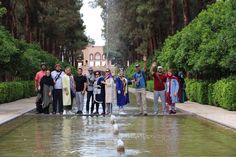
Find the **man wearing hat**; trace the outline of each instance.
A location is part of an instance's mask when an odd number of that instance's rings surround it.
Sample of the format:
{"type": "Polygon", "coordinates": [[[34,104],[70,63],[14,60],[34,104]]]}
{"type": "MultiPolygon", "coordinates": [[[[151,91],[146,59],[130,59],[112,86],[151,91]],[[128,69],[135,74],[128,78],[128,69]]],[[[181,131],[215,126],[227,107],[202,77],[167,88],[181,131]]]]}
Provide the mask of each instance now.
{"type": "MultiPolygon", "coordinates": [[[[94,87],[95,77],[93,72],[93,68],[91,67],[88,68],[88,72],[89,74],[87,76],[87,97],[86,108],[86,112],[89,113],[89,107],[90,101],[93,105],[94,101],[94,97],[93,93],[94,87]],[[92,101],[91,99],[92,97],[92,101]]],[[[94,111],[91,111],[91,115],[93,112],[94,111]]]]}
{"type": "Polygon", "coordinates": [[[139,115],[142,115],[147,116],[146,98],[146,78],[145,74],[146,68],[146,55],[143,59],[144,63],[144,69],[142,70],[139,64],[136,64],[135,66],[136,72],[133,76],[133,80],[131,81],[135,84],[136,92],[136,98],[137,104],[140,108],[140,112],[139,115]]]}
{"type": "Polygon", "coordinates": [[[163,70],[162,66],[158,66],[156,70],[156,63],[154,62],[151,67],[150,72],[154,79],[154,113],[155,115],[158,114],[158,103],[159,97],[160,97],[162,105],[162,113],[164,114],[166,113],[165,98],[165,87],[166,77],[162,74],[163,70]]]}
{"type": "Polygon", "coordinates": [[[36,109],[37,113],[42,113],[43,111],[42,104],[41,95],[39,91],[40,91],[40,82],[43,76],[46,75],[46,68],[47,68],[45,63],[41,63],[40,66],[41,71],[40,69],[40,71],[36,73],[35,80],[35,91],[37,92],[36,103],[36,109]]]}
{"type": "Polygon", "coordinates": [[[61,70],[61,66],[60,64],[56,64],[55,66],[55,70],[51,72],[51,76],[54,81],[53,99],[53,114],[56,114],[57,110],[57,103],[58,105],[58,109],[60,114],[64,113],[63,112],[63,108],[62,91],[62,77],[64,76],[64,72],[62,71],[61,70]]]}

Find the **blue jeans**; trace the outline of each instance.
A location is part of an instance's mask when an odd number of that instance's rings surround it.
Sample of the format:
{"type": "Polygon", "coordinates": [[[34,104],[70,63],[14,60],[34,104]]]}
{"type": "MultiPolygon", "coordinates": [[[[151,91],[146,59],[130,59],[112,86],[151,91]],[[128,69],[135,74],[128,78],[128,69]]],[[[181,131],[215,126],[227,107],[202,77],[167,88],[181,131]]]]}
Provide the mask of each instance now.
{"type": "Polygon", "coordinates": [[[163,91],[154,91],[154,112],[158,112],[158,103],[159,97],[160,97],[162,105],[162,112],[165,113],[166,112],[165,97],[165,90],[161,90],[163,91]]]}
{"type": "Polygon", "coordinates": [[[53,113],[56,113],[57,111],[57,104],[58,102],[58,107],[59,113],[63,113],[63,104],[62,93],[62,89],[54,89],[53,92],[53,113]]]}

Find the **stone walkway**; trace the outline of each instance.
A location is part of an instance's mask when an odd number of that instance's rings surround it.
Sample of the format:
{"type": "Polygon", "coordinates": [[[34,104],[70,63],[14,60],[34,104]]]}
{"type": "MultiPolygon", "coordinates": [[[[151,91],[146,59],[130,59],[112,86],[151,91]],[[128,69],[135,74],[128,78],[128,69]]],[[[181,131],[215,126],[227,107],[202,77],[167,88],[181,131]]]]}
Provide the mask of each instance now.
{"type": "Polygon", "coordinates": [[[35,97],[30,98],[22,99],[20,100],[8,103],[2,104],[0,104],[0,125],[18,117],[34,109],[35,109],[35,97]]]}
{"type": "MultiPolygon", "coordinates": [[[[203,118],[217,123],[225,126],[236,130],[236,111],[230,111],[217,107],[208,105],[204,105],[192,102],[187,102],[183,103],[179,103],[175,106],[179,109],[183,111],[191,113],[203,118]]],[[[153,100],[153,93],[148,91],[146,97],[153,100]]],[[[134,93],[135,91],[135,89],[131,88],[129,88],[129,92],[134,93]]]]}

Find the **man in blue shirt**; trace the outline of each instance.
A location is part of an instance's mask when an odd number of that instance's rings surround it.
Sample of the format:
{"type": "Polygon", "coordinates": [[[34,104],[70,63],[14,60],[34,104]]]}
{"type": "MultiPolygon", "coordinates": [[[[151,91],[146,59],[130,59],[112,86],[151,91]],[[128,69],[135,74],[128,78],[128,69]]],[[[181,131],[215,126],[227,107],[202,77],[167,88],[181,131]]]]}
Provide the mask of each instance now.
{"type": "Polygon", "coordinates": [[[147,116],[146,98],[146,80],[145,76],[146,66],[146,57],[143,58],[144,62],[144,69],[142,70],[139,64],[136,64],[135,66],[136,72],[133,76],[133,80],[131,81],[135,84],[136,92],[136,98],[137,104],[140,108],[140,112],[139,115],[142,115],[147,116]]]}

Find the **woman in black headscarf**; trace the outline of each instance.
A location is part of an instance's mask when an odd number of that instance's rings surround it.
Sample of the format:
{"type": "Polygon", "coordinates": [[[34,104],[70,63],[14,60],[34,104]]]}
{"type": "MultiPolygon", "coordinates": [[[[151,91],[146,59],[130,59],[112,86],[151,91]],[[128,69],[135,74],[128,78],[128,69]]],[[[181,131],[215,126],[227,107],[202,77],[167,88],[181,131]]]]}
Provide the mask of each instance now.
{"type": "Polygon", "coordinates": [[[49,105],[51,102],[52,91],[53,89],[54,83],[52,77],[51,79],[51,75],[50,70],[47,70],[46,73],[46,75],[42,77],[41,81],[40,82],[40,90],[42,102],[43,113],[48,114],[49,114],[49,105]]]}

